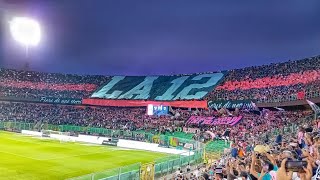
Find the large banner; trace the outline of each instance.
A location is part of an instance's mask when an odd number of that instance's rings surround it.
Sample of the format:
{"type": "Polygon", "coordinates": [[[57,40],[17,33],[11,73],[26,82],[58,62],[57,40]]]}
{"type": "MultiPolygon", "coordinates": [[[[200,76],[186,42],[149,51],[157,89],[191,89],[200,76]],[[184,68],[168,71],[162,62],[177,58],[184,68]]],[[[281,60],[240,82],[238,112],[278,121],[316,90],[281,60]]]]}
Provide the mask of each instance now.
{"type": "Polygon", "coordinates": [[[49,97],[44,97],[45,96],[41,97],[33,98],[29,97],[25,98],[17,97],[0,97],[0,100],[6,101],[23,102],[43,103],[58,104],[64,104],[73,105],[82,104],[82,99],[67,98],[49,97]]]}
{"type": "Polygon", "coordinates": [[[82,104],[82,100],[80,99],[69,98],[65,98],[49,97],[41,97],[40,100],[40,102],[45,103],[61,104],[69,104],[71,105],[82,104]]]}
{"type": "Polygon", "coordinates": [[[131,76],[116,76],[112,77],[110,81],[95,92],[91,96],[91,98],[117,99],[136,100],[147,100],[145,99],[161,101],[183,100],[200,99],[212,91],[219,81],[223,78],[224,74],[222,73],[212,73],[210,74],[203,74],[184,76],[147,76],[143,77],[131,76]]]}
{"type": "Polygon", "coordinates": [[[208,101],[208,107],[212,109],[216,109],[217,110],[222,108],[233,109],[237,108],[242,109],[253,109],[255,108],[252,100],[231,100],[229,101],[208,101]]]}
{"type": "Polygon", "coordinates": [[[192,116],[188,119],[187,124],[208,125],[229,125],[233,126],[237,124],[242,118],[242,116],[230,117],[214,117],[196,116],[192,116]]]}

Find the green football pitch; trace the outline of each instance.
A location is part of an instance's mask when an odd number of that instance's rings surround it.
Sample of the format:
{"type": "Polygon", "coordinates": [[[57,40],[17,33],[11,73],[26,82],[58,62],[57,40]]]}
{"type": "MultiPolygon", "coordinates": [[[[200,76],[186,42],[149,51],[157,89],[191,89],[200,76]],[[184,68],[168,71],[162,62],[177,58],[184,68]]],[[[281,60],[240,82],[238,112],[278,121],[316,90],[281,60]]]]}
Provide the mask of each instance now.
{"type": "Polygon", "coordinates": [[[145,163],[150,162],[156,159],[168,156],[167,154],[157,153],[145,151],[133,150],[128,150],[110,146],[95,146],[86,144],[61,142],[53,140],[25,136],[21,134],[2,131],[0,131],[0,179],[13,180],[57,180],[70,178],[107,170],[140,162],[145,163]]]}

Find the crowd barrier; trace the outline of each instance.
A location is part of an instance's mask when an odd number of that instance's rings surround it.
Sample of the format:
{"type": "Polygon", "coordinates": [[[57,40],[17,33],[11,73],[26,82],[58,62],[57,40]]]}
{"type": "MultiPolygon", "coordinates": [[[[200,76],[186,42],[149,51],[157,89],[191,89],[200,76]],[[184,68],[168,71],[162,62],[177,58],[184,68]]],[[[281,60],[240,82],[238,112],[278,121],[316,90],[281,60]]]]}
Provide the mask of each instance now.
{"type": "Polygon", "coordinates": [[[66,179],[69,180],[128,180],[140,180],[140,173],[141,165],[140,163],[136,163],[131,165],[125,166],[118,168],[111,169],[104,171],[93,173],[77,177],[66,179]]]}
{"type": "MultiPolygon", "coordinates": [[[[195,154],[189,150],[185,150],[169,148],[159,147],[159,144],[143,142],[130,140],[119,139],[118,143],[117,141],[117,146],[122,148],[126,148],[142,150],[158,152],[170,154],[178,154],[188,156],[195,154]]],[[[108,141],[107,142],[111,141],[111,138],[95,136],[82,135],[76,136],[71,136],[60,134],[50,134],[49,137],[53,139],[56,139],[61,141],[74,142],[84,142],[94,144],[98,144],[102,145],[104,141],[108,141]]],[[[36,136],[40,136],[40,137],[44,134],[41,132],[25,130],[22,130],[21,133],[24,134],[36,136]]]]}
{"type": "Polygon", "coordinates": [[[187,144],[192,145],[193,149],[202,148],[201,143],[191,139],[185,139],[185,138],[168,135],[161,135],[154,133],[142,131],[117,130],[101,128],[91,127],[78,126],[68,125],[59,125],[45,124],[41,125],[33,123],[20,122],[16,121],[0,121],[0,129],[6,129],[13,130],[21,132],[21,130],[33,130],[41,128],[41,129],[57,131],[64,132],[71,132],[88,135],[92,135],[104,137],[113,137],[130,140],[142,141],[159,144],[162,146],[169,147],[169,146],[174,147],[183,147],[187,144]]]}
{"type": "Polygon", "coordinates": [[[170,136],[166,135],[159,135],[154,133],[141,131],[118,130],[109,129],[92,127],[87,127],[67,125],[55,125],[47,124],[42,128],[46,129],[64,132],[74,132],[84,134],[94,135],[99,136],[114,137],[123,139],[127,140],[144,141],[150,143],[154,143],[162,145],[160,146],[170,147],[168,146],[175,147],[181,147],[183,148],[186,144],[192,146],[194,150],[195,149],[201,148],[201,144],[196,141],[179,137],[170,136]]]}
{"type": "MultiPolygon", "coordinates": [[[[144,142],[159,144],[164,147],[184,148],[188,149],[192,146],[192,149],[196,149],[203,148],[201,143],[197,141],[191,139],[187,139],[168,135],[164,135],[154,134],[150,132],[139,131],[117,130],[101,128],[89,127],[78,126],[66,125],[60,125],[27,123],[14,121],[0,121],[0,129],[6,129],[21,132],[21,130],[33,130],[38,129],[36,130],[42,129],[55,131],[66,132],[72,132],[78,134],[92,135],[96,136],[105,137],[113,137],[121,139],[140,141],[146,141],[144,142]]],[[[85,140],[92,141],[89,139],[84,139],[83,143],[87,141],[85,140]]],[[[106,139],[100,139],[100,143],[101,142],[106,139]]]]}
{"type": "MultiPolygon", "coordinates": [[[[154,163],[150,163],[152,168],[150,171],[152,171],[155,178],[159,178],[172,173],[176,172],[177,169],[184,166],[197,164],[203,161],[204,152],[202,148],[198,150],[193,151],[193,155],[188,156],[182,155],[176,155],[158,159],[154,163]]],[[[100,172],[89,174],[83,176],[67,179],[70,180],[119,180],[121,179],[140,180],[142,177],[141,171],[145,170],[145,166],[139,163],[133,164],[128,166],[124,166],[119,168],[112,169],[100,172]]]]}

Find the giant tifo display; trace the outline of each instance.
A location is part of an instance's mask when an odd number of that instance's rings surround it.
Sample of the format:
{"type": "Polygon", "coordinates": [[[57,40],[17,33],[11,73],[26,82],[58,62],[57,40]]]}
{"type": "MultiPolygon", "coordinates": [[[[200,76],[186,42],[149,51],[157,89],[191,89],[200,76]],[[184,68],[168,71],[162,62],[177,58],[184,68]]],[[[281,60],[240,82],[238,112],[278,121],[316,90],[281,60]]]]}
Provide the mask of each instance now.
{"type": "MultiPolygon", "coordinates": [[[[148,100],[161,102],[184,101],[189,100],[196,101],[207,100],[214,104],[217,101],[240,100],[245,100],[261,102],[283,102],[301,100],[309,98],[315,98],[319,93],[320,56],[283,63],[225,71],[222,73],[211,73],[173,76],[146,76],[142,77],[120,76],[85,76],[62,74],[46,73],[1,69],[0,91],[2,99],[15,99],[38,102],[69,104],[79,104],[80,100],[85,99],[132,100],[144,100],[140,102],[145,106],[144,101],[148,100]]],[[[101,101],[111,103],[120,101],[101,101]]],[[[138,106],[140,103],[136,103],[132,106],[138,106]]]]}
{"type": "Polygon", "coordinates": [[[297,176],[308,178],[319,175],[317,160],[320,156],[318,147],[319,143],[319,122],[320,109],[317,105],[320,101],[320,56],[295,61],[219,72],[166,76],[101,76],[46,73],[5,69],[0,69],[0,129],[19,133],[0,132],[0,179],[144,179],[175,178],[175,172],[179,170],[178,176],[192,179],[208,176],[254,178],[258,179],[261,173],[272,175],[283,173],[284,157],[307,162],[307,166],[303,169],[305,173],[295,172],[297,176]],[[269,167],[263,171],[254,168],[258,160],[257,154],[265,165],[269,167]],[[216,172],[222,168],[221,174],[216,172]]]}

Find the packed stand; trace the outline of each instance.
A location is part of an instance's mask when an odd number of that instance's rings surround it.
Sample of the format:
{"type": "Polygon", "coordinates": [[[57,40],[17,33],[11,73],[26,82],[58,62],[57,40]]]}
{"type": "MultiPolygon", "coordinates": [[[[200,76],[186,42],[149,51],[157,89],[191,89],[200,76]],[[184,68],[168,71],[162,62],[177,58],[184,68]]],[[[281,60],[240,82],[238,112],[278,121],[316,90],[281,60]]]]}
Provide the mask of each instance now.
{"type": "Polygon", "coordinates": [[[229,71],[221,84],[215,88],[215,90],[210,93],[207,98],[209,100],[240,100],[247,99],[252,100],[254,99],[260,102],[278,102],[294,100],[316,97],[320,96],[320,91],[318,88],[320,84],[320,56],[318,56],[301,60],[275,64],[238,69],[229,71]]]}
{"type": "Polygon", "coordinates": [[[109,77],[104,76],[80,75],[63,74],[53,73],[45,73],[29,71],[23,71],[4,69],[0,69],[0,97],[29,98],[51,97],[62,98],[79,98],[88,97],[100,86],[108,81],[109,77]]]}
{"type": "Polygon", "coordinates": [[[170,116],[150,116],[146,115],[146,108],[132,108],[110,107],[100,107],[78,106],[59,105],[32,103],[22,103],[0,102],[0,121],[13,121],[33,123],[37,123],[38,121],[47,122],[50,124],[61,125],[70,125],[85,126],[98,127],[112,129],[128,129],[132,130],[141,129],[154,129],[161,126],[166,127],[170,127],[176,120],[171,120],[170,116]]]}
{"type": "Polygon", "coordinates": [[[232,127],[228,126],[223,128],[219,127],[212,127],[208,129],[216,134],[215,139],[228,139],[231,143],[230,148],[226,149],[221,159],[215,161],[214,163],[206,164],[202,166],[191,167],[191,171],[189,164],[187,167],[178,169],[173,178],[167,179],[175,179],[194,180],[205,179],[232,180],[236,179],[251,180],[257,179],[268,180],[308,180],[320,178],[320,136],[319,132],[320,124],[320,120],[313,121],[309,118],[314,114],[310,111],[270,111],[265,109],[258,113],[252,113],[242,114],[247,119],[232,127]],[[284,130],[291,127],[295,127],[288,131],[284,130]]]}

